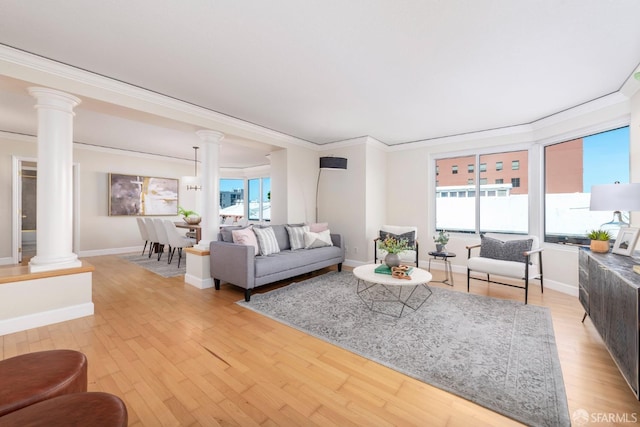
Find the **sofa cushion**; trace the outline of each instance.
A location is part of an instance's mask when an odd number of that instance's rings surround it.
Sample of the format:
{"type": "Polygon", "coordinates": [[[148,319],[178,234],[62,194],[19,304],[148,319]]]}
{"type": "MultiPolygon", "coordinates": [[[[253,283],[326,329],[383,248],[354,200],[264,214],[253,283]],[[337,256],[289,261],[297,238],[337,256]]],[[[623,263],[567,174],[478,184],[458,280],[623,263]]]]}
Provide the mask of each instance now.
{"type": "Polygon", "coordinates": [[[325,247],[333,245],[330,234],[330,230],[326,230],[321,232],[317,233],[309,231],[304,232],[304,237],[305,249],[312,249],[325,247]]]}
{"type": "Polygon", "coordinates": [[[533,239],[517,240],[511,240],[504,242],[500,240],[481,235],[481,242],[480,257],[489,258],[505,261],[510,261],[526,263],[526,257],[523,253],[531,250],[533,242],[533,239]]]}
{"type": "Polygon", "coordinates": [[[259,252],[259,247],[256,235],[253,230],[251,226],[245,228],[232,230],[231,232],[233,239],[233,243],[236,243],[255,247],[254,253],[256,256],[259,252]]]}
{"type": "Polygon", "coordinates": [[[287,225],[285,227],[289,236],[289,239],[291,250],[301,249],[305,247],[304,233],[309,231],[309,227],[304,225],[300,226],[291,226],[287,225]]]}
{"type": "Polygon", "coordinates": [[[280,252],[280,250],[276,236],[272,227],[266,227],[262,228],[253,228],[258,242],[259,250],[260,255],[264,256],[280,252]]]}
{"type": "Polygon", "coordinates": [[[309,250],[305,249],[291,251],[293,250],[287,250],[267,256],[257,256],[255,259],[255,277],[257,278],[281,273],[281,272],[319,263],[334,258],[340,258],[342,255],[342,249],[336,246],[332,246],[309,250]]]}
{"type": "Polygon", "coordinates": [[[272,228],[274,232],[280,251],[286,250],[290,249],[289,237],[284,224],[276,224],[274,225],[264,225],[254,226],[254,229],[259,228],[272,228]]]}

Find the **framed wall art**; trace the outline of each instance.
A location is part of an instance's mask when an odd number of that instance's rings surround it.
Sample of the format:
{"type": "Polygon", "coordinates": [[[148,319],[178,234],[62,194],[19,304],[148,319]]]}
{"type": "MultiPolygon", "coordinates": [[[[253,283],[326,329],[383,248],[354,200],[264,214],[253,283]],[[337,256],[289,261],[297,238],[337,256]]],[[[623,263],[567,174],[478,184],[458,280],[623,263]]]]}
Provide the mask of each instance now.
{"type": "Polygon", "coordinates": [[[109,173],[109,216],[121,216],[178,215],[178,195],[179,183],[178,179],[109,173]]]}
{"type": "Polygon", "coordinates": [[[629,256],[633,254],[640,232],[640,228],[626,227],[619,230],[612,252],[613,253],[629,256]]]}

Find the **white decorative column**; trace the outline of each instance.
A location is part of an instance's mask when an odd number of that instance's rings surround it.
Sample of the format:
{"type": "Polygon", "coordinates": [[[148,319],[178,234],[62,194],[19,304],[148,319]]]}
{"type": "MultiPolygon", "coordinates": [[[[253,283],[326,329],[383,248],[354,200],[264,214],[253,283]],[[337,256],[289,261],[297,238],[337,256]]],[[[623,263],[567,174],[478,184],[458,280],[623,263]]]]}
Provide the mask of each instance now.
{"type": "Polygon", "coordinates": [[[46,88],[32,87],[27,90],[37,101],[38,130],[37,135],[38,146],[37,225],[37,243],[36,256],[29,262],[30,272],[38,272],[78,267],[82,265],[73,251],[73,125],[73,108],[81,102],[79,98],[59,91],[46,88]]]}
{"type": "Polygon", "coordinates": [[[202,234],[201,241],[195,247],[202,250],[209,250],[209,243],[217,239],[219,227],[219,158],[220,142],[224,138],[224,134],[213,130],[202,130],[195,132],[204,143],[202,149],[203,154],[202,163],[202,182],[203,188],[201,194],[202,199],[201,204],[201,211],[202,223],[201,221],[202,234]]]}

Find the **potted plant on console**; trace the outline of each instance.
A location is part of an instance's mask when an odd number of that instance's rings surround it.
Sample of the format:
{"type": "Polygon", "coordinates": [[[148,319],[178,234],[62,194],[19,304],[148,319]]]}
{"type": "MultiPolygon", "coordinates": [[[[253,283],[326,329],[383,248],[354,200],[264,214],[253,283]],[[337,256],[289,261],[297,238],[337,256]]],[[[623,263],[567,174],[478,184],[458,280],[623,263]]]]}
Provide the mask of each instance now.
{"type": "Polygon", "coordinates": [[[178,208],[178,214],[179,214],[183,216],[183,220],[188,224],[192,225],[196,225],[200,223],[201,222],[201,218],[197,212],[191,210],[187,210],[180,206],[178,208]]]}
{"type": "Polygon", "coordinates": [[[609,252],[611,235],[608,231],[599,229],[597,230],[592,230],[588,233],[587,238],[591,239],[590,246],[590,251],[598,253],[605,253],[609,252]]]}

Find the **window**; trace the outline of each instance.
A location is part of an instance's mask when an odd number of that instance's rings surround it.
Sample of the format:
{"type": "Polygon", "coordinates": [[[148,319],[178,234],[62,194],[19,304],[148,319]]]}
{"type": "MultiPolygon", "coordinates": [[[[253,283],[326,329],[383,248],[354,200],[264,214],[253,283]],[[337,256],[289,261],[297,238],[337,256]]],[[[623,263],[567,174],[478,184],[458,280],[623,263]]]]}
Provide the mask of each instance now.
{"type": "Polygon", "coordinates": [[[488,170],[487,165],[492,164],[501,165],[514,159],[520,164],[528,165],[528,150],[512,152],[504,152],[453,158],[437,159],[436,164],[448,169],[455,164],[473,165],[473,169],[479,171],[479,180],[475,185],[472,179],[462,180],[455,176],[439,177],[436,188],[436,193],[443,193],[436,200],[436,228],[460,232],[495,232],[517,234],[528,234],[528,185],[523,175],[527,176],[526,166],[518,174],[518,187],[514,189],[510,182],[513,177],[503,171],[493,170],[488,170]],[[445,191],[451,193],[447,199],[443,199],[445,191]]]}
{"type": "Polygon", "coordinates": [[[501,161],[497,161],[496,164],[496,171],[502,171],[503,169],[503,162],[501,161]]]}
{"type": "Polygon", "coordinates": [[[436,166],[436,176],[440,175],[439,174],[439,168],[440,167],[436,166]]]}
{"type": "Polygon", "coordinates": [[[248,211],[248,219],[258,221],[270,221],[270,201],[271,197],[270,178],[257,178],[248,180],[248,198],[249,202],[248,211]]]}
{"type": "Polygon", "coordinates": [[[452,174],[457,174],[458,172],[458,167],[457,165],[453,165],[452,168],[452,174]]]}
{"type": "Polygon", "coordinates": [[[239,204],[244,204],[244,179],[220,179],[220,208],[222,209],[239,204]]]}
{"type": "MultiPolygon", "coordinates": [[[[544,215],[545,241],[581,244],[589,244],[585,234],[590,230],[599,228],[612,219],[612,212],[589,211],[591,185],[613,183],[617,181],[628,184],[630,177],[629,167],[630,161],[629,126],[544,147],[544,191],[545,211],[544,215]]],[[[623,212],[623,217],[629,212],[623,212]]]]}
{"type": "Polygon", "coordinates": [[[520,187],[520,178],[511,178],[511,180],[512,188],[516,188],[520,187]]]}
{"type": "Polygon", "coordinates": [[[519,160],[513,160],[512,163],[512,170],[519,170],[520,166],[520,164],[519,160]]]}
{"type": "Polygon", "coordinates": [[[474,173],[475,168],[474,165],[475,164],[469,164],[468,167],[468,173],[474,173]]]}

